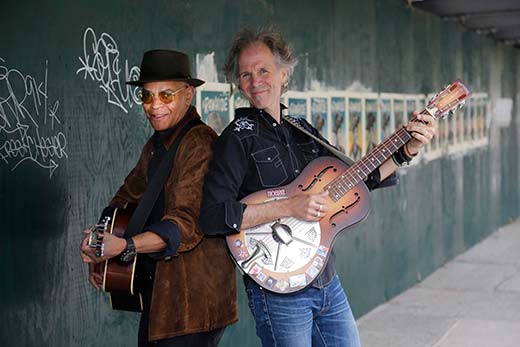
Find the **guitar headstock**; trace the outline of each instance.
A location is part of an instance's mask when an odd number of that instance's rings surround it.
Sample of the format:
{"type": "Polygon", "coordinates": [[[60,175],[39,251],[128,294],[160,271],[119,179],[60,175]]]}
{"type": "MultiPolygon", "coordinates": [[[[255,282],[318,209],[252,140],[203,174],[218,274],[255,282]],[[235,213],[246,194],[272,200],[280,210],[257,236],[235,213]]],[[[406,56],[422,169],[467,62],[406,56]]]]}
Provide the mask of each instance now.
{"type": "Polygon", "coordinates": [[[95,249],[95,253],[97,257],[102,257],[104,254],[104,250],[103,237],[104,233],[108,230],[108,225],[112,219],[108,216],[105,216],[100,222],[90,227],[90,232],[89,236],[88,245],[90,248],[95,249]]]}
{"type": "Polygon", "coordinates": [[[461,80],[456,80],[431,99],[425,109],[426,112],[431,115],[435,118],[444,118],[450,111],[452,112],[458,107],[463,107],[465,100],[472,94],[468,87],[465,86],[461,80]]]}

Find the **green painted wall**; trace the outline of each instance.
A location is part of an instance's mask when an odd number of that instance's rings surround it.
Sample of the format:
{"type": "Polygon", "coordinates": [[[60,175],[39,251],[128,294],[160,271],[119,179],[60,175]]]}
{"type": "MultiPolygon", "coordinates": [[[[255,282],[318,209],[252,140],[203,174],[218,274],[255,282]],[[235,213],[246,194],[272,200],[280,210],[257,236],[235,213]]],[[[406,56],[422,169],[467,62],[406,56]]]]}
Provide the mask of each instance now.
{"type": "MultiPolygon", "coordinates": [[[[403,291],[461,252],[520,215],[519,149],[520,51],[464,30],[459,25],[407,8],[403,1],[332,1],[217,0],[213,1],[49,1],[45,2],[4,0],[0,17],[0,206],[2,212],[0,252],[0,345],[5,346],[126,346],[135,343],[138,316],[109,310],[105,297],[95,292],[86,282],[87,272],[77,253],[82,229],[92,223],[133,164],[150,131],[140,109],[124,87],[119,91],[117,81],[125,81],[125,58],[130,66],[138,65],[144,50],[161,47],[181,49],[192,54],[214,52],[216,65],[220,70],[231,37],[240,27],[276,24],[293,44],[299,60],[290,89],[302,91],[318,80],[324,88],[342,90],[356,81],[375,92],[424,93],[435,91],[459,76],[476,92],[487,92],[493,104],[500,96],[514,99],[512,125],[500,128],[491,123],[488,146],[410,167],[400,175],[401,185],[372,193],[372,212],[365,222],[341,236],[335,245],[338,269],[357,317],[403,291]],[[99,35],[108,32],[117,44],[122,72],[97,76],[114,88],[109,104],[108,95],[92,78],[84,78],[83,34],[89,26],[99,35]],[[8,141],[25,133],[26,145],[8,141]]],[[[240,290],[240,322],[229,329],[221,346],[259,346],[244,295],[240,290]]]]}

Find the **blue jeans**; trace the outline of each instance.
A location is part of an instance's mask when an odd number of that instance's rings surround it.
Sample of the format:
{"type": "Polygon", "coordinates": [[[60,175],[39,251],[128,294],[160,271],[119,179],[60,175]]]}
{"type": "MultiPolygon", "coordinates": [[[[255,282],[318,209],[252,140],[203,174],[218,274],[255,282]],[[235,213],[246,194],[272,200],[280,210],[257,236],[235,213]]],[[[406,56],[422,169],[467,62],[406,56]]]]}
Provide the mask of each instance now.
{"type": "Polygon", "coordinates": [[[283,295],[272,293],[260,287],[252,280],[248,280],[246,290],[249,301],[249,307],[256,321],[256,333],[260,338],[264,347],[300,347],[323,346],[360,347],[360,342],[357,327],[345,293],[337,275],[332,281],[321,289],[310,287],[296,293],[283,295]]]}

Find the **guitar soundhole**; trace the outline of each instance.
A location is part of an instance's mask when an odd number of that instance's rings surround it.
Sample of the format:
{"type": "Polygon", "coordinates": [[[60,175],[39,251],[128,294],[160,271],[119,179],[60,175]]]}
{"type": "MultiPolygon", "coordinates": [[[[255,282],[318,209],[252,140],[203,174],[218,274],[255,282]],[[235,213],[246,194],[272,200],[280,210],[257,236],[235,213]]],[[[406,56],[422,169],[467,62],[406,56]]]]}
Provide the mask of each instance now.
{"type": "Polygon", "coordinates": [[[337,224],[333,222],[334,219],[343,213],[348,214],[349,210],[353,208],[360,200],[360,198],[359,193],[355,192],[354,195],[356,198],[354,201],[346,206],[342,206],[340,210],[336,212],[329,218],[329,222],[330,224],[333,228],[337,226],[337,224]]]}
{"type": "Polygon", "coordinates": [[[313,176],[313,180],[309,183],[309,185],[304,188],[302,184],[298,185],[298,189],[299,188],[303,191],[307,191],[311,189],[317,182],[321,181],[322,176],[328,171],[328,170],[333,169],[333,172],[335,172],[338,170],[335,167],[331,166],[327,166],[318,173],[317,175],[313,176]]]}

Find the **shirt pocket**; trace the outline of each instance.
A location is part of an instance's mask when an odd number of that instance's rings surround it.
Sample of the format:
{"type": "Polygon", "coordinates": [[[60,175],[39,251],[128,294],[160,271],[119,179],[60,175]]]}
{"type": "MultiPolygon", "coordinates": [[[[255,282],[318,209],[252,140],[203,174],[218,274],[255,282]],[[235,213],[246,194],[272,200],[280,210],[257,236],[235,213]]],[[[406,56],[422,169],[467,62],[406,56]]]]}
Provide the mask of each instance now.
{"type": "Polygon", "coordinates": [[[274,146],[272,146],[253,153],[252,154],[260,181],[263,187],[277,187],[286,181],[288,177],[287,171],[280,157],[279,150],[274,146]]]}
{"type": "Polygon", "coordinates": [[[319,156],[319,149],[315,141],[312,140],[304,143],[299,143],[297,144],[298,148],[301,152],[306,162],[307,163],[311,161],[319,156]]]}

